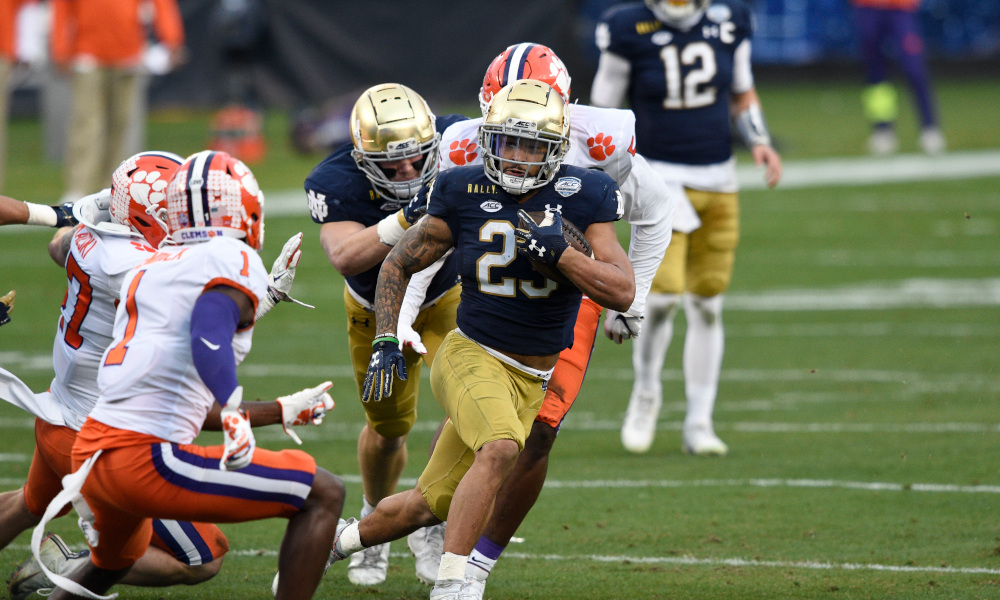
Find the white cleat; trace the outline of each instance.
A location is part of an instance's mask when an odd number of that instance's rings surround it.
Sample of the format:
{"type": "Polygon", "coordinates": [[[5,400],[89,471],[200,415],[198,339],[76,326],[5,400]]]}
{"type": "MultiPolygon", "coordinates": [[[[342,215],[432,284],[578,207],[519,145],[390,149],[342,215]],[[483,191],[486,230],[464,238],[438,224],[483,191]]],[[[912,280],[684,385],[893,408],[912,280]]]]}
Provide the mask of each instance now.
{"type": "Polygon", "coordinates": [[[919,139],[919,144],[924,153],[931,155],[939,155],[944,153],[946,149],[946,142],[942,131],[936,127],[929,127],[922,130],[919,139]]]}
{"type": "Polygon", "coordinates": [[[621,430],[621,442],[626,451],[640,454],[648,451],[652,445],[655,435],[657,420],[662,403],[662,398],[659,393],[634,390],[630,398],[629,404],[621,430]]]}
{"type": "Polygon", "coordinates": [[[867,141],[869,152],[874,155],[887,155],[895,153],[898,149],[898,140],[894,130],[890,129],[883,129],[879,128],[872,132],[867,141]]]}
{"type": "Polygon", "coordinates": [[[710,424],[700,424],[698,425],[685,425],[683,432],[683,449],[685,453],[702,456],[725,456],[728,452],[728,447],[715,433],[710,424]]]}
{"type": "Polygon", "coordinates": [[[349,581],[356,585],[367,586],[380,584],[386,580],[390,547],[389,542],[369,547],[352,555],[347,571],[349,581]]]}
{"type": "Polygon", "coordinates": [[[407,539],[408,546],[415,558],[415,570],[417,578],[426,585],[435,585],[442,555],[446,523],[434,525],[422,528],[410,534],[407,539]]]}
{"type": "MultiPolygon", "coordinates": [[[[56,588],[42,570],[38,562],[33,556],[18,567],[12,575],[8,585],[11,600],[25,600],[37,592],[41,596],[48,596],[56,588]]],[[[84,560],[89,560],[89,550],[84,550],[78,553],[73,553],[59,536],[53,533],[48,533],[41,543],[39,553],[42,562],[51,572],[66,576],[75,569],[76,565],[84,560]]]]}
{"type": "Polygon", "coordinates": [[[474,577],[466,577],[466,587],[461,591],[460,600],[483,600],[485,590],[486,580],[480,580],[474,577]]]}
{"type": "Polygon", "coordinates": [[[479,595],[475,595],[473,579],[467,577],[463,579],[436,580],[428,600],[472,600],[478,598],[482,599],[482,589],[484,589],[485,582],[483,582],[483,588],[480,588],[479,595]]]}

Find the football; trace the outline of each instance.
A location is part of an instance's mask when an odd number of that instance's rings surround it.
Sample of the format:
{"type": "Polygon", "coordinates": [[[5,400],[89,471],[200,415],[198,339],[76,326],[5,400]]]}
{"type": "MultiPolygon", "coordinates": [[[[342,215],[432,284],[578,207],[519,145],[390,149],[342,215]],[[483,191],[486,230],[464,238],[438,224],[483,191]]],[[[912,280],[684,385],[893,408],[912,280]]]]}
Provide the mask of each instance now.
{"type": "MultiPolygon", "coordinates": [[[[563,237],[570,246],[588,256],[593,257],[591,246],[582,232],[570,221],[566,217],[562,217],[563,237]]],[[[543,262],[527,257],[534,270],[562,285],[575,286],[557,267],[553,267],[543,262]]],[[[550,224],[548,213],[544,211],[526,211],[536,225],[545,226],[550,224]]],[[[527,224],[521,223],[520,227],[525,228],[527,224]]]]}

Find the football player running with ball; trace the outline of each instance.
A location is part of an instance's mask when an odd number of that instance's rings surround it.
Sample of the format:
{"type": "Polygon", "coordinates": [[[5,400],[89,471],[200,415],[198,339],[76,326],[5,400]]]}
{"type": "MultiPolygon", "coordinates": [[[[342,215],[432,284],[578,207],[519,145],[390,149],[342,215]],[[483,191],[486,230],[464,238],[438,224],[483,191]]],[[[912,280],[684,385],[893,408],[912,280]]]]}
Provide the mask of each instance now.
{"type": "Polygon", "coordinates": [[[590,98],[596,106],[617,107],[627,98],[636,116],[637,148],[666,182],[684,185],[687,201],[678,204],[672,239],[648,296],[643,335],[633,345],[634,384],[620,437],[626,450],[642,454],[651,448],[662,401],[661,373],[677,310],[683,305],[687,321],[683,363],[687,409],[683,430],[683,450],[696,455],[726,455],[729,447],[715,435],[712,418],[722,362],[724,341],[722,319],[723,294],[729,286],[739,233],[739,211],[735,162],[731,147],[730,120],[757,165],[766,165],[765,179],[769,188],[779,183],[782,161],[772,145],[754,83],[750,64],[752,24],[750,9],[740,0],[649,0],[612,7],[597,26],[596,39],[601,55],[590,98]]]}
{"type": "MultiPolygon", "coordinates": [[[[437,118],[421,96],[406,86],[389,82],[367,89],[357,100],[350,116],[352,142],[334,151],[312,170],[304,184],[313,221],[320,224],[320,242],[331,263],[346,280],[344,293],[350,356],[359,395],[361,393],[376,332],[374,307],[376,282],[381,264],[399,238],[423,214],[427,197],[418,192],[438,174],[437,156],[441,133],[450,123],[467,118],[458,114],[437,118]]],[[[380,403],[365,403],[366,423],[358,439],[358,457],[363,489],[362,517],[372,512],[381,499],[393,494],[407,461],[406,437],[416,420],[421,360],[431,365],[446,334],[454,328],[459,297],[456,260],[448,256],[428,282],[426,296],[399,327],[420,333],[424,347],[404,347],[407,371],[415,376],[394,388],[392,395],[380,403]]],[[[376,585],[386,580],[390,546],[386,543],[352,556],[347,578],[356,585],[376,585]]]]}
{"type": "Polygon", "coordinates": [[[430,599],[443,600],[469,596],[465,565],[490,515],[498,490],[512,470],[544,398],[546,385],[562,351],[573,343],[574,326],[583,293],[601,305],[625,313],[635,296],[634,276],[626,254],[617,240],[614,224],[623,211],[618,185],[605,173],[562,164],[569,144],[569,115],[560,93],[544,82],[519,79],[495,93],[480,129],[479,142],[484,154],[483,165],[454,168],[439,174],[430,191],[427,216],[410,229],[385,260],[379,277],[376,308],[377,335],[365,385],[364,399],[376,403],[391,393],[396,378],[407,378],[403,356],[393,333],[409,277],[454,248],[459,262],[462,290],[456,329],[447,335],[431,371],[431,389],[450,417],[415,488],[384,499],[370,516],[341,528],[331,559],[338,560],[369,546],[398,538],[424,526],[448,519],[441,564],[430,599]],[[561,229],[564,218],[585,233],[594,257],[570,247],[561,229]],[[533,260],[560,270],[574,285],[559,284],[532,269],[533,260]],[[551,224],[537,225],[525,212],[545,211],[551,224]]]}
{"type": "MultiPolygon", "coordinates": [[[[647,293],[671,236],[674,203],[682,191],[679,185],[668,186],[651,169],[642,156],[634,154],[634,116],[631,111],[572,104],[570,108],[570,146],[564,164],[604,171],[619,184],[624,202],[624,217],[631,227],[629,258],[635,274],[636,292],[632,306],[625,312],[609,310],[604,325],[605,335],[619,344],[640,334],[647,293]]],[[[542,406],[531,427],[530,434],[510,476],[499,491],[493,515],[468,562],[467,573],[477,598],[483,598],[485,582],[497,560],[538,498],[547,474],[548,458],[563,420],[578,396],[591,358],[602,307],[585,295],[577,316],[572,346],[562,351],[549,383],[542,406]]],[[[494,59],[486,71],[478,99],[485,115],[491,99],[503,86],[519,77],[542,81],[553,87],[568,104],[570,96],[570,77],[563,63],[551,49],[541,44],[521,43],[507,48],[494,59]]],[[[454,124],[444,132],[441,149],[441,170],[483,162],[476,132],[483,119],[472,119],[454,124]]],[[[441,551],[439,546],[433,562],[436,573],[441,551]]],[[[411,534],[410,539],[423,534],[424,529],[411,534]]]]}
{"type": "MultiPolygon", "coordinates": [[[[243,389],[236,379],[236,367],[249,352],[258,308],[267,301],[270,280],[257,253],[263,244],[263,196],[250,169],[224,152],[203,151],[188,158],[175,172],[167,188],[166,223],[173,247],[159,249],[124,278],[111,341],[100,362],[98,374],[99,399],[76,436],[71,457],[76,473],[64,480],[64,489],[53,501],[31,539],[36,558],[46,520],[71,499],[85,524],[91,556],[67,578],[45,570],[58,587],[51,598],[94,597],[118,582],[146,551],[153,533],[153,518],[203,522],[239,522],[276,517],[289,519],[277,562],[284,577],[275,594],[279,600],[311,597],[320,580],[344,501],[344,484],[301,450],[273,452],[257,447],[242,402],[243,389]],[[220,404],[223,445],[207,447],[192,444],[213,405],[220,404]]],[[[326,383],[309,391],[326,405],[326,383]]]]}

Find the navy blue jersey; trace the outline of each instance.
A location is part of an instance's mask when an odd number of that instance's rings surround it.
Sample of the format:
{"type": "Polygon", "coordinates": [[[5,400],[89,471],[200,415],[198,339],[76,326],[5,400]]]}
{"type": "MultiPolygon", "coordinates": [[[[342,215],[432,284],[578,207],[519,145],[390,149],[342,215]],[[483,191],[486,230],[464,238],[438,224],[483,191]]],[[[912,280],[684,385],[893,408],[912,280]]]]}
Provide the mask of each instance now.
{"type": "Polygon", "coordinates": [[[573,344],[573,331],[582,294],[576,287],[560,285],[533,270],[528,259],[516,252],[514,231],[518,223],[517,210],[536,211],[556,209],[583,232],[593,223],[615,221],[622,216],[622,200],[617,184],[606,173],[563,164],[555,179],[523,203],[487,178],[481,165],[453,168],[440,173],[431,191],[428,214],[444,219],[451,231],[462,284],[462,293],[457,318],[458,327],[471,339],[494,349],[528,355],[554,355],[573,344]]]}
{"type": "MultiPolygon", "coordinates": [[[[313,169],[304,182],[311,218],[317,223],[351,221],[360,223],[366,227],[374,225],[387,216],[396,212],[408,202],[381,196],[359,168],[351,155],[353,144],[345,144],[335,150],[313,169]]],[[[373,304],[378,274],[381,263],[359,274],[345,279],[357,294],[373,304]]],[[[428,300],[438,297],[457,282],[457,273],[454,260],[449,259],[432,281],[426,296],[428,300]]],[[[436,129],[440,134],[450,125],[469,118],[456,114],[436,117],[436,129]]],[[[419,193],[427,193],[426,188],[419,193]]]]}
{"type": "Polygon", "coordinates": [[[714,164],[728,160],[732,156],[729,111],[729,100],[733,79],[734,52],[739,44],[753,35],[750,9],[740,0],[714,0],[699,22],[688,31],[681,31],[657,20],[644,3],[631,3],[610,9],[603,17],[601,27],[606,27],[609,39],[607,50],[628,60],[632,66],[628,94],[630,105],[636,117],[636,150],[647,158],[675,163],[699,165],[714,164]]]}

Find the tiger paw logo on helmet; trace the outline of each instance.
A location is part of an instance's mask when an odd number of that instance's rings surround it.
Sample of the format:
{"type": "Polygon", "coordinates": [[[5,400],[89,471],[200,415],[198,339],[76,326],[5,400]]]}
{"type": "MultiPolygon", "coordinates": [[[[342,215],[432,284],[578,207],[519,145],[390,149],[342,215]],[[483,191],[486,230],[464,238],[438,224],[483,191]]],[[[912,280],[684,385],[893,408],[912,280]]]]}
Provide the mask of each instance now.
{"type": "Polygon", "coordinates": [[[478,145],[470,139],[464,139],[460,141],[453,141],[450,145],[449,159],[457,166],[463,166],[474,160],[477,156],[478,145]]]}
{"type": "Polygon", "coordinates": [[[139,199],[144,205],[157,204],[163,202],[166,198],[166,188],[169,180],[163,178],[159,171],[145,171],[139,170],[132,175],[129,187],[129,194],[134,198],[139,199]]]}
{"type": "Polygon", "coordinates": [[[597,161],[601,161],[605,160],[611,156],[617,147],[613,143],[612,135],[607,136],[603,133],[599,133],[595,136],[587,139],[587,145],[589,149],[589,153],[592,158],[597,161]]]}

